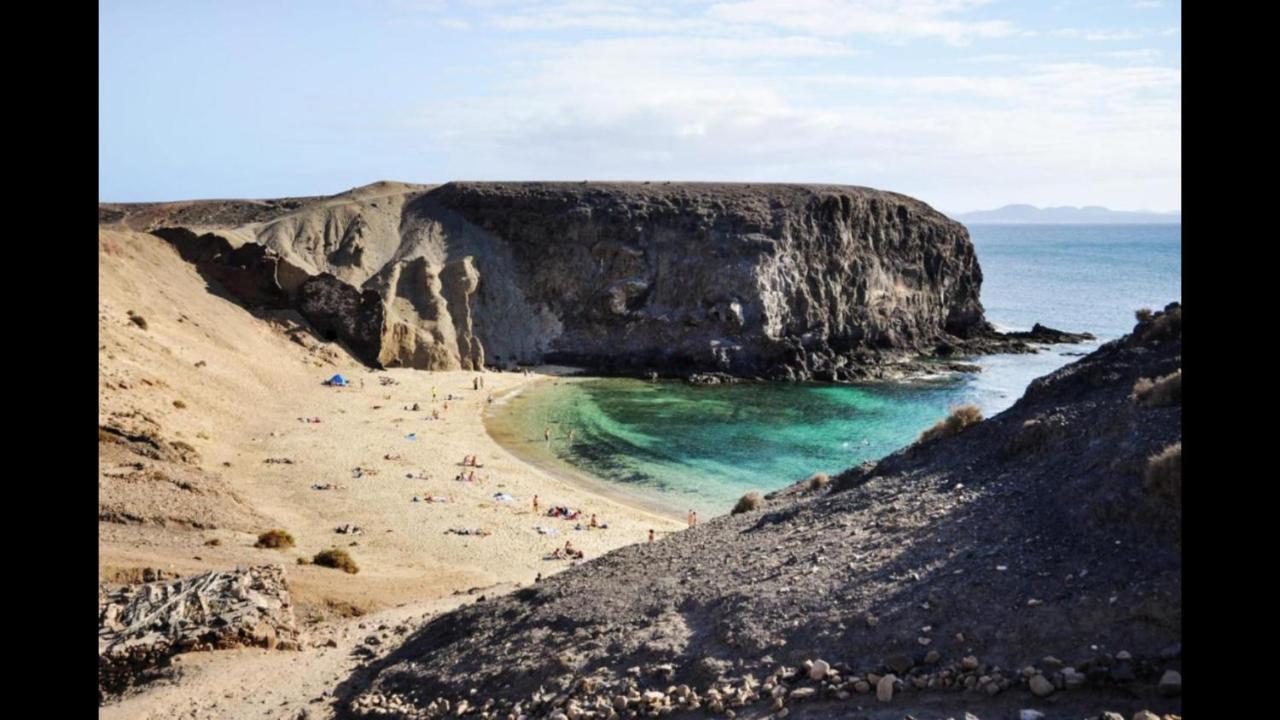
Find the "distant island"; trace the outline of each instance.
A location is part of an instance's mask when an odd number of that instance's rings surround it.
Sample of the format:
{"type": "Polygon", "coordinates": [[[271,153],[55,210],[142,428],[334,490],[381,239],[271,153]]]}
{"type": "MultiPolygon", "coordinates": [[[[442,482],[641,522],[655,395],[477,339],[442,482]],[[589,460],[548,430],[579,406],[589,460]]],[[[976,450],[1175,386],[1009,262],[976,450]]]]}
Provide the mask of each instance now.
{"type": "Polygon", "coordinates": [[[965,224],[1010,224],[1017,223],[1040,224],[1181,224],[1181,211],[1167,213],[1144,211],[1117,211],[1099,206],[1073,207],[1069,206],[1041,208],[1025,204],[1011,204],[994,210],[976,211],[951,215],[956,219],[965,224]]]}

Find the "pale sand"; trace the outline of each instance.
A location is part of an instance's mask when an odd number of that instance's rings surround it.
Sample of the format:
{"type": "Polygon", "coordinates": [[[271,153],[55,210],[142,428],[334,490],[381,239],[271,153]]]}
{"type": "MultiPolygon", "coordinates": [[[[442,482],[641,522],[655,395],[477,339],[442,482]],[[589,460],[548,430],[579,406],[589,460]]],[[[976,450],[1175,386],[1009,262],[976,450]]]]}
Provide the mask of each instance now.
{"type": "MultiPolygon", "coordinates": [[[[454,593],[471,589],[508,590],[570,566],[543,557],[569,540],[591,558],[626,544],[645,541],[650,528],[662,534],[683,528],[681,520],[631,505],[522,462],[490,438],[481,422],[487,395],[513,391],[549,375],[487,372],[483,391],[472,390],[473,372],[369,371],[331,344],[312,351],[288,340],[278,327],[207,291],[204,281],[161,240],[140,234],[100,231],[100,416],[106,423],[113,412],[142,412],[160,424],[163,436],[189,442],[201,452],[203,468],[222,476],[269,527],[240,530],[193,530],[100,523],[99,564],[104,577],[124,567],[159,567],[183,574],[252,563],[283,563],[295,601],[306,609],[337,603],[385,613],[394,621],[447,607],[471,597],[454,593]],[[332,546],[347,548],[361,568],[357,576],[295,562],[332,546]],[[252,548],[256,531],[285,528],[297,539],[297,547],[283,551],[252,548]],[[533,514],[530,503],[536,493],[543,509],[561,504],[585,511],[581,524],[533,514]],[[478,454],[483,483],[456,482],[464,455],[478,454]],[[320,382],[338,371],[357,386],[331,389],[320,382]],[[493,533],[486,537],[447,535],[449,528],[482,528],[493,533]],[[148,318],[146,332],[129,324],[126,309],[148,318]],[[449,496],[450,504],[412,503],[413,496],[449,496]],[[363,535],[336,534],[334,528],[349,523],[361,527],[363,535]],[[610,528],[585,530],[591,512],[610,528]],[[312,490],[313,483],[337,483],[346,490],[312,490]],[[128,379],[129,390],[112,390],[103,383],[128,379]],[[493,500],[499,491],[516,497],[512,504],[493,500]],[[263,463],[266,458],[291,458],[293,465],[263,463]],[[555,528],[556,536],[539,535],[536,526],[555,528]],[[298,417],[321,417],[319,425],[299,422],[298,417]],[[398,384],[382,387],[377,378],[392,377],[398,384]],[[353,477],[356,466],[378,474],[353,477]],[[432,407],[442,410],[441,420],[430,420],[432,407]],[[217,548],[202,545],[212,537],[222,541],[217,548]],[[428,480],[405,477],[426,472],[428,480]],[[417,401],[419,413],[404,409],[417,401]]],[[[245,717],[247,706],[219,697],[254,692],[252,716],[264,718],[261,691],[272,688],[269,717],[286,717],[303,703],[319,718],[329,711],[312,702],[323,677],[349,671],[349,653],[312,647],[300,653],[253,651],[189,654],[188,670],[177,686],[160,687],[102,710],[101,717],[245,717]]],[[[370,618],[321,627],[312,635],[365,636],[352,625],[370,618]]]]}

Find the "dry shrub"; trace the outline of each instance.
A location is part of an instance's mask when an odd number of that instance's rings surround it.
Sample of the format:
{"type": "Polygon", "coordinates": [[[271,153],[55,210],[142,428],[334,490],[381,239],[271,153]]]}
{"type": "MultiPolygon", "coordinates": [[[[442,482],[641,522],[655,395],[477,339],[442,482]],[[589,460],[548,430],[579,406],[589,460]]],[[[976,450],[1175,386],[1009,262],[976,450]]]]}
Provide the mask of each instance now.
{"type": "Polygon", "coordinates": [[[826,473],[818,472],[809,478],[808,483],[809,490],[814,491],[822,490],[830,484],[830,478],[826,473]]]}
{"type": "Polygon", "coordinates": [[[958,434],[969,427],[983,420],[981,413],[976,405],[969,403],[952,408],[949,415],[921,434],[918,442],[925,442],[939,438],[951,437],[958,434]]]}
{"type": "Polygon", "coordinates": [[[221,545],[221,541],[218,537],[205,541],[205,546],[215,547],[221,545]]]}
{"type": "Polygon", "coordinates": [[[1145,487],[1149,493],[1177,505],[1181,504],[1181,442],[1167,446],[1159,453],[1149,458],[1145,473],[1145,487]]]}
{"type": "Polygon", "coordinates": [[[188,406],[184,401],[180,400],[174,400],[172,404],[175,408],[180,409],[184,409],[188,406]]]}
{"type": "Polygon", "coordinates": [[[750,491],[742,496],[737,502],[734,507],[731,514],[739,514],[754,511],[763,507],[763,499],[760,493],[756,491],[750,491]]]}
{"type": "Polygon", "coordinates": [[[1154,315],[1154,311],[1149,308],[1141,308],[1135,312],[1135,318],[1140,323],[1145,323],[1150,321],[1154,315]]]}
{"type": "Polygon", "coordinates": [[[1150,407],[1157,407],[1177,405],[1181,402],[1181,368],[1168,375],[1154,379],[1148,378],[1141,378],[1135,383],[1130,399],[1138,404],[1150,407]]]}
{"type": "Polygon", "coordinates": [[[294,546],[294,538],[287,531],[279,529],[273,529],[260,534],[254,547],[265,548],[282,549],[289,548],[294,546]]]}
{"type": "Polygon", "coordinates": [[[345,550],[337,548],[333,548],[317,553],[312,559],[313,564],[342,570],[350,574],[354,574],[358,573],[359,569],[355,562],[345,550]]]}
{"type": "Polygon", "coordinates": [[[1142,342],[1171,340],[1181,336],[1181,306],[1177,303],[1171,303],[1161,312],[1156,313],[1144,321],[1139,316],[1139,323],[1134,332],[1142,342]]]}
{"type": "Polygon", "coordinates": [[[134,324],[140,328],[144,330],[148,330],[148,324],[145,318],[139,315],[130,315],[129,320],[134,324]]]}

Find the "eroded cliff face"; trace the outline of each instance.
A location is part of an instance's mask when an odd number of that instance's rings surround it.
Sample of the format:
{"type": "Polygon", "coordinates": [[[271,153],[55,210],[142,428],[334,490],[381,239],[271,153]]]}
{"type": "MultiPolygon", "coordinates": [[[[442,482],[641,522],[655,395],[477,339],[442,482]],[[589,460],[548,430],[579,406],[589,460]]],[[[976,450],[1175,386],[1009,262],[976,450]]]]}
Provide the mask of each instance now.
{"type": "Polygon", "coordinates": [[[515,283],[528,304],[546,309],[563,324],[559,334],[546,339],[543,359],[610,369],[664,368],[772,375],[846,365],[885,351],[911,353],[929,349],[948,335],[964,337],[986,328],[978,295],[982,277],[966,229],[920,202],[900,195],[862,188],[827,186],[687,184],[451,183],[432,192],[437,202],[506,244],[516,265],[515,283]]]}
{"type": "MultiPolygon", "coordinates": [[[[382,183],[309,203],[259,222],[224,228],[156,229],[228,291],[250,304],[295,307],[327,338],[340,340],[371,365],[463,370],[512,363],[565,362],[604,372],[722,372],[746,377],[847,379],[864,376],[869,369],[991,334],[978,299],[982,276],[965,228],[919,201],[894,193],[844,186],[683,183],[451,183],[436,187],[382,183]]],[[[227,216],[209,209],[201,217],[227,216]]]]}

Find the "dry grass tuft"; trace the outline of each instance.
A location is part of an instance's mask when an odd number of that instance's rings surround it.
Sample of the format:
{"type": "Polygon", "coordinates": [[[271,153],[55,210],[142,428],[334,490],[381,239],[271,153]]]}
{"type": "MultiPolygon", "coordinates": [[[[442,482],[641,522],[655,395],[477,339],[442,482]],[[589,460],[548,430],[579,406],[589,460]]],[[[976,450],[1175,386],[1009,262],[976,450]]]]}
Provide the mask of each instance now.
{"type": "Polygon", "coordinates": [[[254,547],[264,548],[283,549],[293,547],[295,543],[291,534],[284,530],[278,529],[273,529],[260,534],[254,547]]]}
{"type": "Polygon", "coordinates": [[[826,473],[818,472],[809,478],[808,483],[809,490],[814,491],[819,491],[827,487],[831,482],[830,478],[826,473]]]}
{"type": "Polygon", "coordinates": [[[1157,407],[1179,405],[1181,401],[1181,368],[1166,376],[1153,379],[1149,378],[1141,378],[1135,383],[1130,399],[1138,404],[1150,407],[1157,407]]]}
{"type": "Polygon", "coordinates": [[[738,514],[755,511],[763,507],[764,503],[761,494],[756,491],[750,491],[742,496],[735,505],[731,514],[738,514]]]}
{"type": "Polygon", "coordinates": [[[969,403],[952,408],[949,415],[921,434],[918,442],[925,442],[936,439],[954,436],[983,420],[981,413],[976,405],[969,403]]]}
{"type": "Polygon", "coordinates": [[[184,409],[188,406],[184,401],[180,400],[174,400],[172,403],[175,408],[180,409],[184,409]]]}
{"type": "Polygon", "coordinates": [[[144,330],[148,330],[148,324],[145,318],[139,315],[130,315],[129,320],[135,325],[144,330]]]}
{"type": "Polygon", "coordinates": [[[312,560],[313,564],[342,570],[350,574],[354,574],[358,573],[359,569],[355,562],[345,550],[337,548],[333,548],[317,553],[312,560]]]}
{"type": "Polygon", "coordinates": [[[1159,453],[1150,457],[1145,472],[1145,486],[1148,492],[1179,506],[1181,502],[1181,441],[1168,446],[1159,453]]]}
{"type": "Polygon", "coordinates": [[[1143,342],[1172,340],[1181,336],[1181,304],[1171,303],[1164,311],[1148,316],[1145,321],[1139,314],[1139,323],[1133,333],[1143,342]]]}

